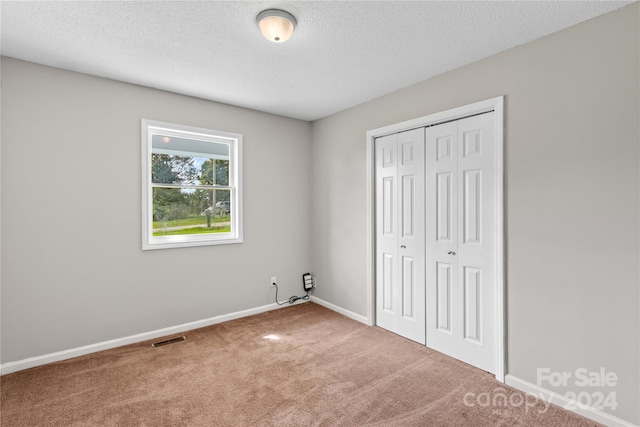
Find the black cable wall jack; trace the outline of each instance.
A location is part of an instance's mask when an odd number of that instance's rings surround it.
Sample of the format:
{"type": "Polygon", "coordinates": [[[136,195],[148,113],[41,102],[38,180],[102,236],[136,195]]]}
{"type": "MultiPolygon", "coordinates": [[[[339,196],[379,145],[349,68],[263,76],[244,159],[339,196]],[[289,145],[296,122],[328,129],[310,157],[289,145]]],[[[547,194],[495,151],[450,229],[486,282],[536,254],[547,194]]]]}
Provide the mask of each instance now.
{"type": "Polygon", "coordinates": [[[300,300],[309,300],[309,291],[307,290],[305,295],[303,296],[291,296],[288,300],[281,303],[278,300],[278,286],[276,282],[272,282],[272,285],[276,287],[276,290],[275,301],[278,305],[293,304],[297,301],[300,300]]]}

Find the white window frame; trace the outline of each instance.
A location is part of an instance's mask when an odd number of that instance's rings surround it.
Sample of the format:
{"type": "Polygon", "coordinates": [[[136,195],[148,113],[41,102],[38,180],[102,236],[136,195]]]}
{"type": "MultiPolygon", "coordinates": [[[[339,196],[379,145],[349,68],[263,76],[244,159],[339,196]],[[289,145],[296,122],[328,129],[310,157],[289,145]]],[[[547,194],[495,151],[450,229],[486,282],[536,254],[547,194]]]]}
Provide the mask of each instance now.
{"type": "MultiPolygon", "coordinates": [[[[243,228],[242,153],[242,134],[233,133],[150,120],[141,119],[142,159],[142,249],[146,250],[200,246],[243,243],[243,228]],[[153,134],[160,134],[164,136],[184,138],[192,138],[202,141],[229,144],[229,183],[225,188],[231,191],[231,203],[230,207],[231,219],[231,232],[167,236],[153,236],[152,164],[151,160],[152,150],[152,138],[153,134]]],[[[186,155],[199,153],[183,153],[186,155]]]]}

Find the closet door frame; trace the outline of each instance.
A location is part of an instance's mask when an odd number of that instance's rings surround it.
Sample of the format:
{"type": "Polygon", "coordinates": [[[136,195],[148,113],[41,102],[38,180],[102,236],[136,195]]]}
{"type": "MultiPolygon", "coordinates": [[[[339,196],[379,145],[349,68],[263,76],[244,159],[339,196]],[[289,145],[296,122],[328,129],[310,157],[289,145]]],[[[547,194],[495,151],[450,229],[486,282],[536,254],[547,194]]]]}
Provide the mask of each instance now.
{"type": "Polygon", "coordinates": [[[387,135],[422,127],[426,127],[475,115],[495,111],[495,192],[496,200],[495,219],[496,241],[495,260],[496,282],[495,296],[496,318],[496,349],[495,378],[503,383],[506,371],[506,341],[505,330],[506,308],[504,281],[505,277],[504,250],[504,180],[503,135],[504,95],[410,120],[367,131],[366,137],[367,157],[367,324],[376,325],[376,298],[375,291],[376,285],[375,244],[376,240],[375,205],[375,139],[387,135]]]}

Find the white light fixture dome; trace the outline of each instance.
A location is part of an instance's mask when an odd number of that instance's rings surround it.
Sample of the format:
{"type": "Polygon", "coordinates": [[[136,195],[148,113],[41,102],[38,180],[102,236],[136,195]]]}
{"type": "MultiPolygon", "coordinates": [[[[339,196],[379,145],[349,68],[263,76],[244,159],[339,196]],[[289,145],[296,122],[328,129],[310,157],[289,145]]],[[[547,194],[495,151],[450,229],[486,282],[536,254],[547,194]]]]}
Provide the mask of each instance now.
{"type": "Polygon", "coordinates": [[[259,13],[256,20],[263,35],[267,40],[278,43],[287,41],[290,37],[297,23],[295,17],[286,11],[275,9],[268,9],[259,13]]]}

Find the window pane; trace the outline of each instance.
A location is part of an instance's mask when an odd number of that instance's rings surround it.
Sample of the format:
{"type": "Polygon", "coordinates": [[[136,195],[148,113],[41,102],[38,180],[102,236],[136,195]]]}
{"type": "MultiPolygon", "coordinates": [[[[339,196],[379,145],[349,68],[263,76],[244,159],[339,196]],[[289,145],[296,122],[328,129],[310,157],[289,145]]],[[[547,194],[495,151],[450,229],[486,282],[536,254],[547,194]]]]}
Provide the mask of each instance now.
{"type": "Polygon", "coordinates": [[[153,236],[181,235],[231,232],[230,190],[205,190],[162,188],[153,188],[153,236]]]}
{"type": "Polygon", "coordinates": [[[152,153],[152,183],[175,184],[194,184],[198,176],[198,171],[193,157],[186,157],[174,155],[152,153]]]}
{"type": "Polygon", "coordinates": [[[156,183],[225,185],[229,185],[229,170],[230,148],[229,143],[208,141],[157,134],[152,134],[152,181],[156,183]]]}
{"type": "Polygon", "coordinates": [[[228,186],[229,184],[229,161],[220,159],[205,159],[199,158],[195,160],[200,172],[198,179],[200,184],[228,186]]]}
{"type": "Polygon", "coordinates": [[[152,153],[152,182],[163,184],[193,184],[216,185],[229,186],[229,160],[214,159],[199,157],[190,157],[164,154],[152,153]]]}

